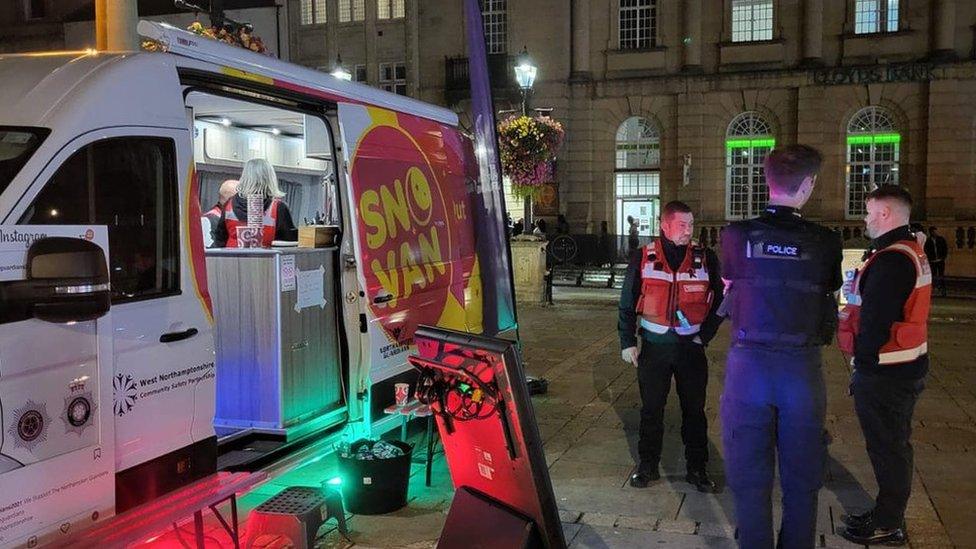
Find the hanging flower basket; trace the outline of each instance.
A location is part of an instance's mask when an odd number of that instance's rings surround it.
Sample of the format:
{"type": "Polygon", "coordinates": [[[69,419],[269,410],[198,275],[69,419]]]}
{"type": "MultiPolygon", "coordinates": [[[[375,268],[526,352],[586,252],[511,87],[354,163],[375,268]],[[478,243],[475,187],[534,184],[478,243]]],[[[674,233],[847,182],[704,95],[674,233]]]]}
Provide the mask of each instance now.
{"type": "MultiPolygon", "coordinates": [[[[197,20],[187,28],[188,31],[207,38],[224,42],[234,45],[259,53],[269,55],[270,54],[260,38],[250,33],[242,26],[234,32],[229,31],[223,28],[210,27],[206,27],[197,20]]],[[[142,49],[149,51],[161,51],[164,49],[160,43],[152,40],[144,40],[142,43],[142,49]]]]}
{"type": "Polygon", "coordinates": [[[549,117],[512,116],[499,123],[498,132],[502,170],[512,180],[513,192],[519,198],[530,197],[534,198],[541,192],[543,185],[552,181],[553,175],[553,162],[562,143],[565,133],[560,123],[549,117]]]}

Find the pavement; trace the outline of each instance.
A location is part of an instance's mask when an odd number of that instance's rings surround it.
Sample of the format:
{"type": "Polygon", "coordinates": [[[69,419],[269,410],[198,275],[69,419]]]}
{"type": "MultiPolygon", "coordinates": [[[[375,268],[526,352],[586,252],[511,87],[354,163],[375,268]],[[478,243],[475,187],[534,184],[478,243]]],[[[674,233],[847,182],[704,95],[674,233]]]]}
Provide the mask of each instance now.
{"type": "MultiPolygon", "coordinates": [[[[725,325],[707,350],[710,363],[707,408],[711,456],[708,469],[720,483],[720,493],[703,495],[685,483],[680,430],[680,412],[673,390],[667,406],[662,479],[645,489],[632,489],[626,482],[634,467],[640,401],[633,367],[620,360],[616,328],[616,291],[556,288],[554,306],[520,305],[519,318],[527,372],[549,379],[549,394],[532,398],[565,535],[570,548],[639,548],[662,544],[675,547],[735,547],[734,511],[730,495],[725,489],[718,408],[728,337],[725,325]]],[[[916,409],[914,425],[915,475],[907,516],[911,547],[976,547],[976,370],[971,362],[976,353],[976,300],[936,299],[930,327],[931,374],[916,409]]],[[[849,372],[835,346],[825,351],[824,372],[828,389],[829,467],[819,502],[817,547],[857,547],[838,537],[839,514],[868,507],[877,488],[847,389],[849,372]]],[[[435,458],[432,487],[424,486],[422,464],[413,466],[408,507],[383,516],[349,516],[349,538],[339,535],[331,522],[321,530],[315,547],[434,548],[454,492],[442,453],[435,458]]],[[[337,473],[334,455],[326,454],[275,472],[272,479],[241,498],[241,515],[284,488],[293,485],[317,486],[337,473]]],[[[208,547],[232,546],[216,523],[208,522],[208,547]]],[[[262,547],[287,547],[282,540],[271,540],[262,547]]],[[[776,521],[780,514],[778,492],[774,496],[776,521]]],[[[414,436],[422,436],[419,421],[414,436]]]]}

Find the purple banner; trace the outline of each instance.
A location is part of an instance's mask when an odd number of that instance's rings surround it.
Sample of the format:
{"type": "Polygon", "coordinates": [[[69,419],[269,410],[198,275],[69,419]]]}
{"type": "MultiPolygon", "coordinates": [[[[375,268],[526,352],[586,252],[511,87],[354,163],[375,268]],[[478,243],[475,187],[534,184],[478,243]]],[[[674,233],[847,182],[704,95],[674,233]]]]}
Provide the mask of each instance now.
{"type": "Polygon", "coordinates": [[[478,0],[464,0],[471,98],[471,116],[473,124],[475,154],[479,169],[477,188],[473,198],[476,223],[476,248],[480,266],[484,300],[483,321],[485,334],[490,336],[517,327],[511,255],[506,234],[506,213],[496,134],[496,124],[488,70],[482,16],[478,0]]]}

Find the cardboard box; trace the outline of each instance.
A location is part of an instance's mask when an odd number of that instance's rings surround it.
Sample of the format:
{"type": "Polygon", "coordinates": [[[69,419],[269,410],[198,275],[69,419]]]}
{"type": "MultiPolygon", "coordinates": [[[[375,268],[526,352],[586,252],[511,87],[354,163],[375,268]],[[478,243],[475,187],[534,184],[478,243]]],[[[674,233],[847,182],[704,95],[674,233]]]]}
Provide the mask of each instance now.
{"type": "Polygon", "coordinates": [[[315,226],[303,226],[299,228],[298,246],[305,248],[316,248],[333,246],[337,244],[339,232],[339,227],[331,225],[317,225],[315,226]]]}

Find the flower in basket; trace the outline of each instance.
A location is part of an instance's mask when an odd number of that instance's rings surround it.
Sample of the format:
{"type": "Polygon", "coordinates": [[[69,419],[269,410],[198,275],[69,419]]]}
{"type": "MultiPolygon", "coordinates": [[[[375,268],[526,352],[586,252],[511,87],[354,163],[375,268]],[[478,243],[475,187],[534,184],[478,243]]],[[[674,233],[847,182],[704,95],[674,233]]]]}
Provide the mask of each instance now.
{"type": "Polygon", "coordinates": [[[541,190],[543,185],[552,181],[552,164],[564,138],[564,130],[559,122],[547,116],[534,117],[522,116],[512,116],[502,121],[498,128],[498,135],[502,168],[512,181],[514,194],[519,197],[535,197],[541,190]]]}

